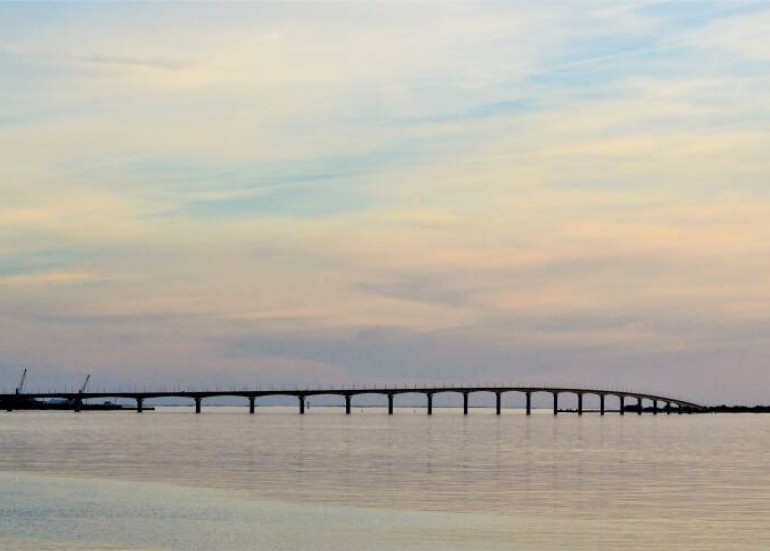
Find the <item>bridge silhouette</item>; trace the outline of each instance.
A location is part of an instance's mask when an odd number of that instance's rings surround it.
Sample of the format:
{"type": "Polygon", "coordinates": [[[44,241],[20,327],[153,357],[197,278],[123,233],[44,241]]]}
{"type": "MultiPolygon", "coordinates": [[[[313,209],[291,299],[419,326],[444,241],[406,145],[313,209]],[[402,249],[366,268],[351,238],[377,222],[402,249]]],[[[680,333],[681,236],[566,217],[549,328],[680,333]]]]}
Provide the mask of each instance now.
{"type": "Polygon", "coordinates": [[[299,413],[304,415],[308,398],[318,396],[338,396],[344,398],[346,414],[351,414],[353,397],[371,394],[385,396],[387,400],[388,413],[393,414],[395,397],[404,394],[421,394],[425,396],[427,415],[433,414],[433,398],[435,394],[450,393],[460,393],[463,399],[463,414],[469,414],[469,396],[476,393],[491,393],[495,395],[496,414],[501,415],[503,393],[523,393],[526,400],[526,414],[531,415],[533,394],[543,393],[552,395],[553,414],[568,411],[581,415],[589,410],[584,409],[584,396],[593,395],[599,398],[599,415],[605,415],[608,398],[616,399],[620,416],[630,410],[640,415],[647,409],[653,413],[694,413],[705,411],[705,406],[675,398],[638,392],[584,388],[496,386],[416,386],[412,387],[380,386],[368,388],[340,388],[248,390],[227,390],[152,391],[61,392],[0,394],[0,406],[10,411],[14,409],[29,409],[19,405],[25,400],[61,399],[71,403],[74,411],[80,411],[85,400],[114,398],[136,401],[136,411],[142,413],[147,400],[163,398],[186,398],[194,401],[196,413],[200,413],[203,400],[207,398],[224,397],[241,397],[248,400],[249,413],[254,414],[258,397],[288,396],[297,398],[299,413]],[[573,410],[559,410],[559,397],[564,394],[574,394],[577,398],[577,407],[573,410]],[[626,400],[636,401],[634,405],[626,406],[626,400]],[[645,400],[649,406],[644,407],[645,400]]]}

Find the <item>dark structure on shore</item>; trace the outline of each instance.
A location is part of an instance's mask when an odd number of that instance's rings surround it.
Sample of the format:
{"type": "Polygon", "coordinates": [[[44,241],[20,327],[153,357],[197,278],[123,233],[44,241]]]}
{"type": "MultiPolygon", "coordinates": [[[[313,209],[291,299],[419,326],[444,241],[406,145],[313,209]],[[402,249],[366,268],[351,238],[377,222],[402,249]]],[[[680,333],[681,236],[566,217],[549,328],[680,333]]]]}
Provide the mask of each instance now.
{"type": "Polygon", "coordinates": [[[27,410],[79,411],[81,410],[100,411],[125,410],[134,411],[135,407],[127,407],[123,405],[109,401],[105,401],[101,403],[89,403],[81,401],[57,398],[47,400],[31,398],[25,395],[3,395],[0,398],[0,411],[27,410]]]}
{"type": "Polygon", "coordinates": [[[81,397],[84,395],[90,379],[90,374],[86,376],[81,388],[75,393],[52,395],[47,399],[38,395],[32,395],[23,392],[27,377],[28,370],[25,368],[18,384],[13,394],[0,394],[0,410],[12,411],[17,410],[63,410],[67,411],[94,410],[132,410],[136,408],[128,408],[110,401],[106,401],[98,404],[92,403],[85,403],[81,397]]]}

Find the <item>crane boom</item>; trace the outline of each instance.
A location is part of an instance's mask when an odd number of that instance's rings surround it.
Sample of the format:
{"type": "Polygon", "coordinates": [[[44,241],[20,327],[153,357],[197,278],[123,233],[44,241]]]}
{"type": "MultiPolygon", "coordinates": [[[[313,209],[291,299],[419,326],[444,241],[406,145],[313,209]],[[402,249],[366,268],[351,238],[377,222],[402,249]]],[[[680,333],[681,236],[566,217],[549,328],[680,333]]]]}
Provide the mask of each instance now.
{"type": "Polygon", "coordinates": [[[16,394],[18,394],[22,393],[23,389],[26,379],[27,372],[27,368],[25,368],[22,375],[19,383],[16,389],[16,394]]]}
{"type": "Polygon", "coordinates": [[[81,393],[85,392],[87,386],[90,378],[90,374],[87,374],[84,382],[82,386],[79,391],[79,393],[81,393]]]}

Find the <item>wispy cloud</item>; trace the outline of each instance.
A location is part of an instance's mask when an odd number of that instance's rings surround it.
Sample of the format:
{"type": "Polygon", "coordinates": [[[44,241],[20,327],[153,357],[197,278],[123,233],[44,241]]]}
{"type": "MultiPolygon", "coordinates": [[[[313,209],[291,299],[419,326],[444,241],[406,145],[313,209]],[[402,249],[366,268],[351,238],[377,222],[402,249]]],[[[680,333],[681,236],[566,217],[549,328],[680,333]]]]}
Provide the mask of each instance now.
{"type": "Polygon", "coordinates": [[[364,380],[498,377],[529,381],[579,380],[631,386],[665,375],[667,388],[687,387],[706,400],[721,391],[706,374],[731,374],[745,397],[770,382],[760,359],[767,356],[768,250],[770,103],[767,98],[768,9],[760,3],[596,2],[589,4],[441,4],[388,5],[264,4],[223,6],[123,5],[0,6],[0,340],[5,363],[37,363],[40,369],[89,369],[123,381],[139,375],[163,381],[259,378],[289,384],[316,379],[364,380]]]}

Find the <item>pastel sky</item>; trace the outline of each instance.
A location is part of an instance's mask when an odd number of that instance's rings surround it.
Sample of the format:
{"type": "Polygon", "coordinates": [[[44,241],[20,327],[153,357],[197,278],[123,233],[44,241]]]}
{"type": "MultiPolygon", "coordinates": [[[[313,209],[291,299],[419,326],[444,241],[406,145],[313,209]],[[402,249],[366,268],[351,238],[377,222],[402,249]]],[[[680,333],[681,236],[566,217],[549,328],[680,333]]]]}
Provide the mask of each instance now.
{"type": "Polygon", "coordinates": [[[0,3],[0,388],[12,389],[23,365],[31,368],[31,387],[72,386],[90,372],[95,385],[287,385],[455,382],[587,385],[656,391],[708,402],[770,402],[770,3],[611,1],[601,2],[152,4],[0,3]]]}

